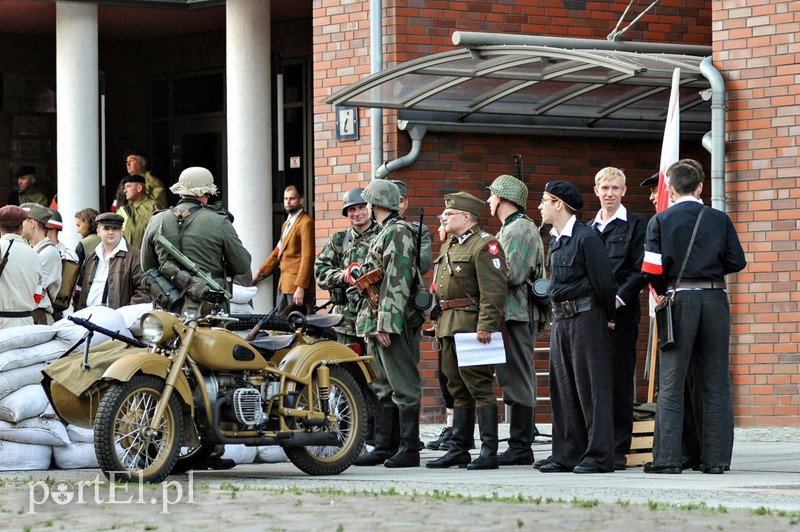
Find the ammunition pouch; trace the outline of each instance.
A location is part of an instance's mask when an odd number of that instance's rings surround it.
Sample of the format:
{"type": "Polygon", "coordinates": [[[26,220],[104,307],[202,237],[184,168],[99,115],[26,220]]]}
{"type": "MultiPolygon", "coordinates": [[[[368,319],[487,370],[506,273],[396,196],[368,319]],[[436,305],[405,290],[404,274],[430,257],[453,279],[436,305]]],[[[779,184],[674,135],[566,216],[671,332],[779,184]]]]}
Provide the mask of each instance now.
{"type": "Polygon", "coordinates": [[[329,291],[330,293],[331,299],[335,305],[348,305],[347,293],[347,289],[343,286],[335,286],[329,291]]]}
{"type": "Polygon", "coordinates": [[[161,274],[156,268],[152,268],[144,272],[149,286],[149,291],[152,301],[162,308],[170,312],[179,313],[182,307],[183,295],[170,281],[169,279],[161,274]]]}

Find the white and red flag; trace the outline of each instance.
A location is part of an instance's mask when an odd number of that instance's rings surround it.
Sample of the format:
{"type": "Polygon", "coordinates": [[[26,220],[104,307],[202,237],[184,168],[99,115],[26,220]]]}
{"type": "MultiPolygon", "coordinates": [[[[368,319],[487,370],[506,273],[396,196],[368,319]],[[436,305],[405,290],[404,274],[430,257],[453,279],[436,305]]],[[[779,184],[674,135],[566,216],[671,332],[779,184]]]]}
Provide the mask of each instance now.
{"type": "Polygon", "coordinates": [[[673,72],[672,83],[661,153],[659,169],[658,197],[656,211],[661,212],[670,206],[671,202],[668,191],[668,181],[666,177],[666,172],[670,165],[679,160],[680,122],[680,96],[679,92],[680,78],[680,68],[675,68],[673,72]]]}

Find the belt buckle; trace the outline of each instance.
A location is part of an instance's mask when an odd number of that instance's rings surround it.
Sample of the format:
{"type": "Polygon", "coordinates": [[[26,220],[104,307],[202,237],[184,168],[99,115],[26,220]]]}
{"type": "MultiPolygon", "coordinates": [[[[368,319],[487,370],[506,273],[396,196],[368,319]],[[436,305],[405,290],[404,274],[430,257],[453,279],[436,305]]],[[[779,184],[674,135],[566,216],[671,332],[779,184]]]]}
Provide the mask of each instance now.
{"type": "Polygon", "coordinates": [[[575,309],[574,305],[572,301],[562,301],[559,305],[561,312],[565,318],[572,318],[575,314],[575,309]]]}

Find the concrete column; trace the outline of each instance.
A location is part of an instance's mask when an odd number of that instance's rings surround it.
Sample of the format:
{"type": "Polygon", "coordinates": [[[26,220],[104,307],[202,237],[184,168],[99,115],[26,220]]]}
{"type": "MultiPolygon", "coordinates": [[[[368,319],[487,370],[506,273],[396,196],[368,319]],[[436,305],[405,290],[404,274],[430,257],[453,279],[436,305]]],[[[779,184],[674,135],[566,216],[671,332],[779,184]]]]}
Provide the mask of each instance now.
{"type": "MultiPolygon", "coordinates": [[[[245,246],[253,256],[253,269],[257,268],[273,248],[272,235],[272,222],[271,97],[270,0],[239,0],[226,3],[226,44],[228,189],[224,192],[228,200],[228,207],[235,216],[235,227],[245,246]]],[[[256,312],[263,313],[274,306],[274,298],[271,279],[261,282],[254,303],[256,312]]]]}
{"type": "Polygon", "coordinates": [[[61,238],[68,247],[73,247],[81,240],[74,225],[74,213],[86,207],[99,208],[99,76],[98,53],[98,9],[96,4],[62,2],[56,2],[56,78],[57,100],[57,177],[59,210],[63,217],[64,227],[61,238]]]}

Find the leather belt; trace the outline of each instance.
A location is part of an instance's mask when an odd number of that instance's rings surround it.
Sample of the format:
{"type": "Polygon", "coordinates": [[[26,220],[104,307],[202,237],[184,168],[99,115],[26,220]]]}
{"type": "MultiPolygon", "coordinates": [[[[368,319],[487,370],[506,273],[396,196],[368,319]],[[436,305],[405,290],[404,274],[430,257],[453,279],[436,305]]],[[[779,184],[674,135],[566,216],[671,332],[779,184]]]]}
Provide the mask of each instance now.
{"type": "Polygon", "coordinates": [[[32,315],[31,311],[4,311],[0,313],[0,318],[22,318],[29,317],[32,315]]]}
{"type": "Polygon", "coordinates": [[[592,297],[589,296],[584,297],[552,304],[553,316],[554,320],[568,319],[582,312],[591,310],[592,306],[592,297]]]}
{"type": "Polygon", "coordinates": [[[668,290],[683,289],[726,289],[726,285],[725,281],[682,281],[679,283],[670,283],[667,287],[668,290]]]}
{"type": "Polygon", "coordinates": [[[445,300],[439,301],[439,305],[442,310],[447,310],[457,308],[462,308],[474,305],[473,299],[467,298],[454,298],[456,299],[445,300]]]}

